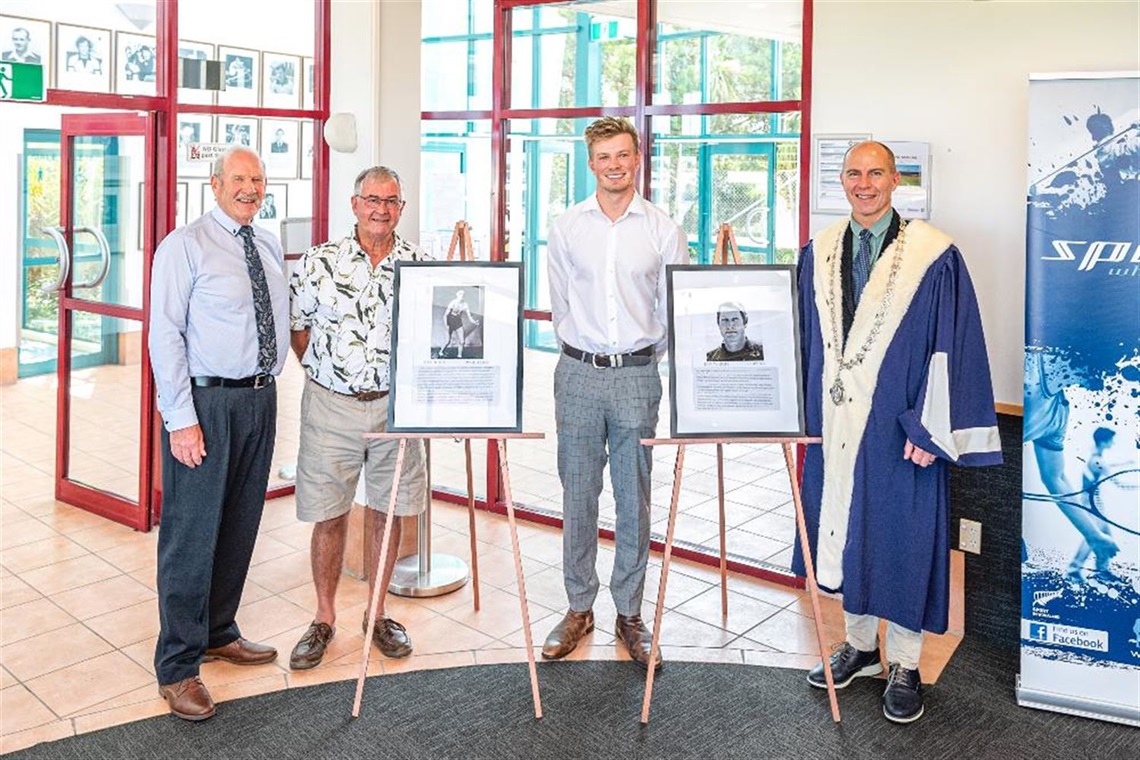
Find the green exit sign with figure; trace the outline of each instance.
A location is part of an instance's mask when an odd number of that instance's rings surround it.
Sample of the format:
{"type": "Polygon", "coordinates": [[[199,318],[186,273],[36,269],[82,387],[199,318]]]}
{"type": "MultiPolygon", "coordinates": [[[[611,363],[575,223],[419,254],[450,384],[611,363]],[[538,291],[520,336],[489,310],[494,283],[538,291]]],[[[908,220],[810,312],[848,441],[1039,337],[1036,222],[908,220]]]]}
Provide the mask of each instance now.
{"type": "Polygon", "coordinates": [[[39,64],[34,64],[14,62],[0,62],[0,100],[44,101],[44,67],[39,64]]]}

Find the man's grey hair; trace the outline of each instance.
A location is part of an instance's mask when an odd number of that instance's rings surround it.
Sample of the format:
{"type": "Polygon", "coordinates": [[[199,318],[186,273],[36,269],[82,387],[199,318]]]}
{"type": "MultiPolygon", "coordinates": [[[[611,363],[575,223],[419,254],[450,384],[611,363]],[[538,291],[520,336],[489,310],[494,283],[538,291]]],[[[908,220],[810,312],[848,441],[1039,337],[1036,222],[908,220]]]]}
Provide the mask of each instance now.
{"type": "Polygon", "coordinates": [[[232,156],[238,153],[247,153],[252,155],[257,158],[261,166],[262,174],[265,175],[265,163],[256,151],[246,146],[235,146],[228,149],[213,160],[211,175],[223,179],[225,163],[232,156]]]}
{"type": "Polygon", "coordinates": [[[748,320],[748,315],[740,303],[736,302],[727,301],[719,304],[717,311],[717,318],[718,324],[721,317],[722,313],[735,311],[740,313],[744,323],[747,324],[748,320]]]}
{"type": "Polygon", "coordinates": [[[394,181],[400,189],[400,194],[402,198],[402,183],[399,176],[395,170],[385,166],[378,165],[366,169],[358,174],[354,183],[354,195],[360,195],[364,183],[369,180],[377,180],[383,182],[390,181],[394,181]]]}

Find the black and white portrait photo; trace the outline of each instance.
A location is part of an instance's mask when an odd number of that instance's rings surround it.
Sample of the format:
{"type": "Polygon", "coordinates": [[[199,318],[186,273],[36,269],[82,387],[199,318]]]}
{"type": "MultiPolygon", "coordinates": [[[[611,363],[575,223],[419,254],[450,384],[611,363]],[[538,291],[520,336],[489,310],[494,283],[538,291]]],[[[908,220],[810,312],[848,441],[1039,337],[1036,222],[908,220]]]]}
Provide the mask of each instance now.
{"type": "Polygon", "coordinates": [[[300,77],[301,59],[296,56],[265,52],[262,55],[263,70],[262,101],[263,107],[297,108],[300,102],[300,77]]]}
{"type": "Polygon", "coordinates": [[[257,132],[258,120],[254,118],[234,117],[218,117],[218,128],[217,133],[219,140],[225,144],[257,148],[257,132]]]}
{"type": "Polygon", "coordinates": [[[222,63],[222,74],[224,89],[217,93],[219,105],[244,105],[257,106],[260,80],[260,55],[259,51],[219,46],[218,55],[222,63]]]}
{"type": "Polygon", "coordinates": [[[104,92],[110,91],[111,80],[109,63],[110,53],[110,34],[108,30],[57,24],[57,45],[58,55],[57,70],[58,88],[65,89],[104,92]]]}
{"type": "Polygon", "coordinates": [[[433,291],[432,359],[483,359],[483,332],[482,328],[483,286],[470,285],[465,287],[436,286],[433,291]]]}
{"type": "Polygon", "coordinates": [[[260,154],[265,164],[267,177],[274,179],[296,179],[298,170],[299,123],[295,120],[263,119],[261,123],[261,133],[260,154]]]}
{"type": "Polygon", "coordinates": [[[39,20],[0,15],[0,61],[47,65],[50,60],[50,22],[39,20]]]}
{"type": "MultiPolygon", "coordinates": [[[[727,361],[762,361],[764,357],[762,342],[754,335],[749,337],[749,314],[742,304],[736,301],[725,301],[719,305],[715,314],[710,316],[710,320],[715,322],[721,338],[721,342],[706,354],[706,361],[714,362],[727,361]]],[[[758,330],[753,319],[753,334],[758,330]]]]}
{"type": "Polygon", "coordinates": [[[277,219],[278,215],[276,201],[276,194],[272,192],[266,192],[263,199],[258,215],[258,219],[277,219]]]}
{"type": "Polygon", "coordinates": [[[155,38],[125,33],[116,34],[117,49],[116,80],[116,92],[128,94],[153,94],[155,90],[156,60],[155,38]]]}

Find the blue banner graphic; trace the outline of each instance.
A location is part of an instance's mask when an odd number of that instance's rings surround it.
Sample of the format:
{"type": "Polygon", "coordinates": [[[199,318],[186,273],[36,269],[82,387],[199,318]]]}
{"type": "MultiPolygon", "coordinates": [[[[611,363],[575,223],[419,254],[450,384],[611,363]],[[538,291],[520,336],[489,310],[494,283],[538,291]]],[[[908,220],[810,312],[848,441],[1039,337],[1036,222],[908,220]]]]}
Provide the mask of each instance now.
{"type": "Polygon", "coordinates": [[[1080,75],[1035,78],[1030,83],[1023,497],[1021,673],[1018,695],[1022,703],[1140,725],[1140,74],[1080,75]]]}

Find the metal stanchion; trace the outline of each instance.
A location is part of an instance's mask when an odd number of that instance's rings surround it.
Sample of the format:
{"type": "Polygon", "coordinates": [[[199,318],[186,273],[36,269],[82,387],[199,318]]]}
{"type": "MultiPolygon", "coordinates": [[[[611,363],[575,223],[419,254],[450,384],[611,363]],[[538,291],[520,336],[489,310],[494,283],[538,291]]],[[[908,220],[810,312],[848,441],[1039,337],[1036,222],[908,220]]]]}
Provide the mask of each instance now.
{"type": "Polygon", "coordinates": [[[461,588],[469,579],[468,566],[463,560],[450,554],[431,553],[431,440],[424,440],[427,490],[426,508],[418,517],[417,553],[400,559],[396,563],[388,589],[390,593],[410,597],[430,597],[443,595],[461,588]]]}

